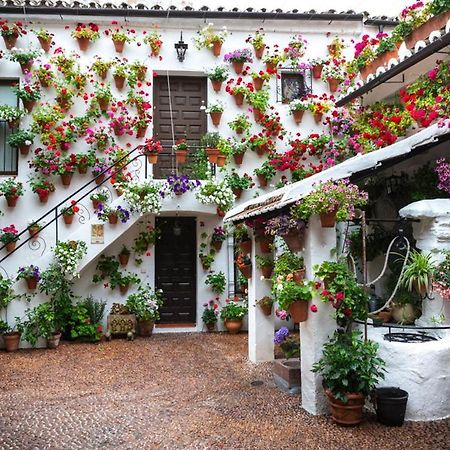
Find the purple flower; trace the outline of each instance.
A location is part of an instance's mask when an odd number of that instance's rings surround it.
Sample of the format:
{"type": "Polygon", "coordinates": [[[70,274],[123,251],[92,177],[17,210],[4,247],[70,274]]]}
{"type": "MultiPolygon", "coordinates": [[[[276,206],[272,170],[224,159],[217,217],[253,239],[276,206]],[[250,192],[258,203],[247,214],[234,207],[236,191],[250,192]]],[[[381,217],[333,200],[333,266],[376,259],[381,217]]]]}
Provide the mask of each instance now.
{"type": "Polygon", "coordinates": [[[246,62],[250,63],[253,62],[251,50],[246,48],[244,49],[240,49],[232,51],[234,52],[227,53],[224,57],[224,61],[227,62],[246,62]]]}
{"type": "Polygon", "coordinates": [[[274,338],[274,343],[279,345],[282,344],[289,335],[289,331],[287,327],[282,327],[275,333],[274,338]]]}

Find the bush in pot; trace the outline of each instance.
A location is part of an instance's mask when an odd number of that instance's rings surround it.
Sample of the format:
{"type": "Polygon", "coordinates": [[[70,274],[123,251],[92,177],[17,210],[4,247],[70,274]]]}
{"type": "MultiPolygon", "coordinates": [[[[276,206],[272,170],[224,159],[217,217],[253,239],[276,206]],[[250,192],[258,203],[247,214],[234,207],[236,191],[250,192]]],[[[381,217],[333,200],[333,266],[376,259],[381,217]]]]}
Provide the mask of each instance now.
{"type": "Polygon", "coordinates": [[[4,195],[7,201],[8,207],[12,207],[16,206],[17,201],[19,197],[24,195],[24,190],[22,182],[16,180],[16,179],[12,177],[2,181],[0,184],[0,195],[4,195]]]}
{"type": "Polygon", "coordinates": [[[205,282],[205,284],[210,286],[211,290],[217,295],[221,295],[225,292],[226,284],[227,281],[224,272],[220,271],[221,272],[215,273],[212,272],[207,275],[205,282]]]}
{"type": "Polygon", "coordinates": [[[202,314],[202,320],[203,322],[206,326],[208,331],[213,331],[216,323],[218,319],[219,309],[218,311],[219,305],[214,300],[210,300],[208,303],[204,303],[203,306],[204,306],[204,310],[202,314]]]}
{"type": "Polygon", "coordinates": [[[306,321],[308,313],[308,301],[312,299],[312,291],[313,285],[309,282],[304,282],[300,285],[294,281],[284,280],[274,286],[279,309],[282,311],[289,311],[289,313],[295,323],[306,321]]]}
{"type": "Polygon", "coordinates": [[[151,336],[152,332],[153,332],[154,322],[160,318],[159,310],[163,303],[162,296],[162,290],[155,290],[154,292],[148,284],[139,286],[138,291],[128,296],[126,301],[126,305],[131,314],[135,314],[138,322],[138,327],[139,335],[144,336],[151,336]]]}
{"type": "Polygon", "coordinates": [[[379,379],[384,379],[384,361],[377,356],[378,345],[370,340],[362,340],[360,331],[354,331],[350,333],[336,332],[330,340],[324,344],[322,356],[318,362],[314,363],[312,371],[322,376],[326,394],[331,408],[332,417],[338,424],[347,425],[356,425],[362,421],[362,414],[365,398],[375,387],[379,379]]]}
{"type": "Polygon", "coordinates": [[[230,334],[237,334],[242,326],[243,317],[244,318],[248,311],[247,305],[245,300],[236,297],[233,299],[226,299],[226,305],[220,310],[220,316],[223,321],[225,326],[230,334]]]}

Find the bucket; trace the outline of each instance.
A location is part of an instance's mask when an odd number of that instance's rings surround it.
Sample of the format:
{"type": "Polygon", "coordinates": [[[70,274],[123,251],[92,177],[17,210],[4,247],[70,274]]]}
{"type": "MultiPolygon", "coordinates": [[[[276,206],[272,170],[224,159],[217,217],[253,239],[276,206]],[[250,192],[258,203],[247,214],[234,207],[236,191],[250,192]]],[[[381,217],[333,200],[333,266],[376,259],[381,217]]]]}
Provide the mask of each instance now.
{"type": "Polygon", "coordinates": [[[400,388],[392,387],[384,387],[380,388],[377,388],[375,392],[375,397],[377,417],[378,422],[388,426],[402,426],[404,421],[405,414],[408,397],[408,393],[400,388]]]}

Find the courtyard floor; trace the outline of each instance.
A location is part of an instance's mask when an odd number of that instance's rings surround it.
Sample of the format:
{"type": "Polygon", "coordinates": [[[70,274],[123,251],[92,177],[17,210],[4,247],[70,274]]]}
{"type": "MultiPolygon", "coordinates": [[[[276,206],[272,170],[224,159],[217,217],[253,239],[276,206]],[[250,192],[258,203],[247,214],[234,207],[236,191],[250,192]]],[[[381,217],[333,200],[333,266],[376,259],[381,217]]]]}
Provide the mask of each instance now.
{"type": "Polygon", "coordinates": [[[98,344],[63,344],[56,350],[28,350],[13,354],[0,353],[0,449],[50,449],[54,450],[123,449],[302,449],[314,450],[411,449],[437,450],[450,448],[450,420],[431,423],[406,423],[401,429],[382,427],[369,415],[361,426],[354,428],[339,428],[327,417],[313,417],[299,408],[299,398],[280,392],[272,381],[271,364],[252,365],[246,359],[247,335],[235,335],[221,334],[159,334],[132,342],[120,340],[98,344]],[[251,386],[253,380],[263,380],[263,385],[251,386]]]}

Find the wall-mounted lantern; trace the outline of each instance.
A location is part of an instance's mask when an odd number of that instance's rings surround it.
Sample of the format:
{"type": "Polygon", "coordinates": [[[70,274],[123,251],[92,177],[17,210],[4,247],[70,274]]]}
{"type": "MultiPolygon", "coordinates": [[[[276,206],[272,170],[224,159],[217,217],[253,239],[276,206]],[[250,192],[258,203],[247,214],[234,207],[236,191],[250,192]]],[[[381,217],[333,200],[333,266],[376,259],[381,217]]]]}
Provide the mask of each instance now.
{"type": "Polygon", "coordinates": [[[188,48],[188,44],[183,41],[183,35],[181,31],[180,38],[180,39],[178,43],[175,43],[175,48],[177,53],[177,57],[179,62],[183,62],[184,61],[186,52],[188,48]]]}

